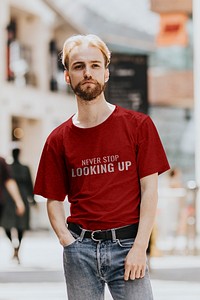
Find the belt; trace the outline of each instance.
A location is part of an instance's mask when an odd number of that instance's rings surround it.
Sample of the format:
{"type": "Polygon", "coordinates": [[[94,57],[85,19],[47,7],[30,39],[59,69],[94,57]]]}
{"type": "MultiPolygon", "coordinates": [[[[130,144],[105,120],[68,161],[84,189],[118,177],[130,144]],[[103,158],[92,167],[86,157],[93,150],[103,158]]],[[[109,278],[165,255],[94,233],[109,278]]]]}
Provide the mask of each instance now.
{"type": "Polygon", "coordinates": [[[97,230],[93,231],[89,230],[86,230],[82,228],[78,225],[73,223],[68,223],[68,229],[75,233],[83,238],[91,238],[92,240],[97,242],[97,241],[118,239],[122,239],[135,238],[137,234],[138,228],[138,224],[134,224],[118,228],[111,229],[107,230],[97,230]]]}

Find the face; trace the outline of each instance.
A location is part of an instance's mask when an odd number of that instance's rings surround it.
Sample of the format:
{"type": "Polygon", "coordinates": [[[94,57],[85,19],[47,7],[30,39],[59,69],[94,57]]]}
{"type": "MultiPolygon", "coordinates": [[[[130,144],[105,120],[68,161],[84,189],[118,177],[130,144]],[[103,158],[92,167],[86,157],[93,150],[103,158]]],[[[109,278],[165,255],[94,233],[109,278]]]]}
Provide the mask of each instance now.
{"type": "Polygon", "coordinates": [[[81,45],[73,48],[69,56],[69,70],[65,74],[66,81],[70,84],[74,92],[77,96],[83,100],[89,101],[93,100],[102,94],[105,88],[106,83],[109,77],[109,71],[105,67],[105,61],[102,52],[98,48],[86,45],[81,45]]]}

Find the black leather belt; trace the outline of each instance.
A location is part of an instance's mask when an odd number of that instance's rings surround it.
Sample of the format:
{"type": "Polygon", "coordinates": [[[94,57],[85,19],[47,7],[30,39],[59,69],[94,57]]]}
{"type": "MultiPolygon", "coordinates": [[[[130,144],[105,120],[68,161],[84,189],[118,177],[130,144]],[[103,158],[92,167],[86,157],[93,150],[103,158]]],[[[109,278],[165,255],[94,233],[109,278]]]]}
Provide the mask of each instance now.
{"type": "Polygon", "coordinates": [[[137,234],[138,228],[138,224],[134,224],[118,228],[111,229],[107,230],[96,230],[94,231],[86,230],[82,228],[78,225],[73,223],[68,223],[68,229],[80,236],[82,235],[82,238],[90,238],[95,241],[108,240],[113,240],[113,238],[118,239],[122,239],[135,238],[137,234]]]}

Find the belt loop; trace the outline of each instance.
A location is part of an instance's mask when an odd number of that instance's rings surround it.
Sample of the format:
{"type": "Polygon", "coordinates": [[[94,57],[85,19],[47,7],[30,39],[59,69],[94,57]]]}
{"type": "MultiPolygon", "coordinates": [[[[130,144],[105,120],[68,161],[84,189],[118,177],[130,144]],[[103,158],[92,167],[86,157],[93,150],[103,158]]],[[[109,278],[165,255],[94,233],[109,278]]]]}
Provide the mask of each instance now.
{"type": "Polygon", "coordinates": [[[115,242],[117,241],[115,229],[111,229],[112,237],[112,241],[115,242]]]}
{"type": "Polygon", "coordinates": [[[86,230],[81,228],[82,231],[81,232],[79,239],[79,240],[81,243],[83,239],[85,234],[86,230]]]}

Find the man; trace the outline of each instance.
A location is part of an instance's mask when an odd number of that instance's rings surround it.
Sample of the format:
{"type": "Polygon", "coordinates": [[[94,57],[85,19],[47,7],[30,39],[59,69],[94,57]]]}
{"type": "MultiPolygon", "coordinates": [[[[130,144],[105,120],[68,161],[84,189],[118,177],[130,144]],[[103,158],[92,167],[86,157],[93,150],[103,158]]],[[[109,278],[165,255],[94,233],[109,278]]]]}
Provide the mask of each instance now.
{"type": "Polygon", "coordinates": [[[15,203],[16,207],[16,213],[18,216],[22,216],[23,215],[25,211],[25,207],[20,195],[16,182],[12,179],[9,171],[8,166],[5,161],[1,156],[0,159],[0,220],[1,222],[1,217],[3,212],[4,206],[5,205],[4,200],[2,196],[3,189],[6,188],[7,192],[8,191],[12,198],[15,203]]]}
{"type": "Polygon", "coordinates": [[[150,118],[146,115],[125,109],[108,103],[104,96],[105,85],[109,78],[108,66],[110,61],[110,53],[104,42],[98,37],[94,35],[78,36],[71,36],[64,44],[62,61],[65,68],[65,81],[70,85],[76,96],[78,110],[76,114],[53,131],[47,139],[41,158],[35,185],[35,193],[48,198],[47,207],[49,218],[53,228],[64,248],[64,267],[69,300],[97,300],[104,299],[104,288],[106,282],[114,299],[139,300],[153,299],[146,263],[146,251],[156,212],[157,198],[157,179],[159,174],[169,169],[167,160],[157,132],[150,118]],[[67,219],[67,227],[64,212],[63,201],[67,195],[71,206],[71,214],[67,219]]]}

